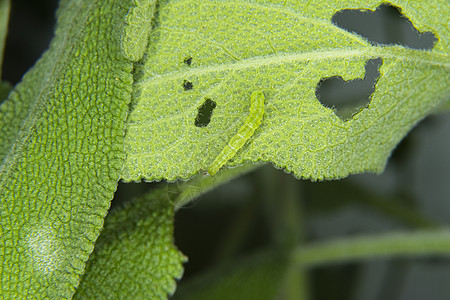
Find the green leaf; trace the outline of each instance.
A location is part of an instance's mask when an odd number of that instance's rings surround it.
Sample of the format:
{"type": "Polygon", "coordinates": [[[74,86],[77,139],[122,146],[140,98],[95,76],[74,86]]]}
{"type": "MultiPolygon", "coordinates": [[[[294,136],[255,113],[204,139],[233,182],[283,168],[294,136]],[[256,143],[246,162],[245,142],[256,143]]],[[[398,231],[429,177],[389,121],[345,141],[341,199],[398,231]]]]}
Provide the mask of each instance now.
{"type": "Polygon", "coordinates": [[[341,9],[375,9],[380,1],[291,1],[245,0],[237,2],[221,1],[159,1],[159,10],[155,28],[151,32],[147,56],[143,66],[137,69],[133,109],[128,119],[125,142],[127,157],[122,177],[128,181],[143,179],[151,180],[187,178],[199,171],[207,169],[240,128],[249,113],[251,92],[262,89],[265,96],[265,110],[264,119],[253,135],[227,165],[232,166],[248,161],[267,161],[292,173],[297,177],[320,179],[342,178],[352,173],[382,171],[393,149],[415,124],[430,113],[448,104],[450,92],[449,79],[449,40],[446,17],[448,10],[448,1],[436,0],[426,3],[418,1],[392,1],[420,32],[431,31],[439,40],[431,51],[415,50],[400,46],[387,46],[373,45],[360,36],[347,32],[330,22],[333,15],[341,9]],[[341,119],[333,110],[321,104],[315,94],[320,79],[340,75],[346,80],[364,77],[364,67],[367,60],[381,57],[380,75],[369,105],[347,120],[341,119]],[[209,124],[195,127],[202,105],[208,101],[214,104],[209,124]]]}
{"type": "Polygon", "coordinates": [[[275,299],[280,292],[283,279],[288,267],[288,262],[279,253],[267,251],[266,252],[256,253],[251,256],[238,260],[227,266],[221,266],[187,282],[179,287],[173,298],[175,300],[202,300],[212,299],[216,300],[239,299],[254,300],[275,299]]]}
{"type": "Polygon", "coordinates": [[[130,3],[126,1],[66,1],[61,2],[56,33],[49,49],[15,89],[0,109],[0,139],[2,164],[0,169],[0,271],[2,284],[0,294],[7,299],[39,298],[52,299],[71,298],[99,233],[115,190],[124,158],[123,147],[124,124],[131,95],[132,73],[132,63],[125,59],[120,48],[121,32],[130,3]]]}
{"type": "Polygon", "coordinates": [[[99,237],[94,250],[88,261],[85,274],[75,295],[75,299],[166,299],[168,294],[173,294],[176,285],[173,278],[180,278],[183,272],[182,263],[186,259],[173,245],[173,227],[174,207],[168,196],[167,189],[157,189],[150,194],[130,203],[124,208],[111,212],[105,220],[105,227],[99,237]]]}
{"type": "MultiPolygon", "coordinates": [[[[6,99],[8,96],[10,92],[13,88],[13,87],[9,82],[3,81],[1,82],[0,83],[0,104],[2,101],[2,99],[6,99]]],[[[1,154],[0,156],[1,158],[1,154]]]]}
{"type": "Polygon", "coordinates": [[[136,61],[140,60],[144,54],[146,48],[151,27],[151,20],[155,12],[156,0],[134,0],[134,5],[131,6],[126,17],[126,24],[123,30],[122,41],[122,49],[125,55],[129,60],[136,61]]]}

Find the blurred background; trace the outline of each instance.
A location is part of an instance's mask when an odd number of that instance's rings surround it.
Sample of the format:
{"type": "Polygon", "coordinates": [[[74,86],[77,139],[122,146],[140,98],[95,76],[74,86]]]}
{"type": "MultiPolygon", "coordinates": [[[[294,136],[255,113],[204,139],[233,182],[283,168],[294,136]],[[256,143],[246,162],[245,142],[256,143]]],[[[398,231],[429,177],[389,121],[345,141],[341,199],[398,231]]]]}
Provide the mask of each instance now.
{"type": "MultiPolygon", "coordinates": [[[[181,284],[215,266],[228,262],[274,243],[307,243],[335,238],[387,232],[395,230],[410,230],[449,226],[450,220],[450,112],[430,116],[417,125],[394,151],[385,171],[381,175],[364,174],[351,176],[345,179],[327,182],[313,182],[297,180],[270,165],[264,166],[200,197],[177,212],[175,223],[175,243],[189,258],[181,284]],[[286,210],[295,210],[295,224],[289,227],[293,232],[286,233],[286,210]]],[[[450,267],[449,260],[429,259],[412,259],[370,260],[358,263],[339,264],[312,269],[309,273],[311,299],[399,300],[450,299],[450,267]]],[[[13,0],[3,66],[3,79],[15,85],[48,46],[53,34],[57,0],[13,0]]],[[[342,11],[334,16],[333,21],[336,25],[362,35],[375,44],[399,44],[418,49],[431,49],[437,38],[431,33],[420,33],[412,27],[408,19],[401,16],[399,10],[391,6],[382,6],[374,12],[342,11]]],[[[324,105],[335,108],[338,115],[345,118],[367,104],[377,79],[381,60],[369,60],[366,66],[366,77],[345,82],[341,77],[325,78],[318,84],[317,96],[324,105]]],[[[164,183],[121,184],[113,201],[114,206],[164,183]]]]}

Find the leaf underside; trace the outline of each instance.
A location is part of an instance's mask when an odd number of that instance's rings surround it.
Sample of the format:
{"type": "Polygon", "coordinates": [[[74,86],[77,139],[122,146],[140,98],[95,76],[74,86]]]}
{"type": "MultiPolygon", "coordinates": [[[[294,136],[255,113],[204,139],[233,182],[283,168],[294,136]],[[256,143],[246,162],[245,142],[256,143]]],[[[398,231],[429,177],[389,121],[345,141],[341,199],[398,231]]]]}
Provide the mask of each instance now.
{"type": "Polygon", "coordinates": [[[418,121],[448,102],[450,91],[449,84],[448,39],[445,20],[442,16],[448,5],[444,0],[428,6],[421,2],[393,1],[421,32],[432,31],[439,39],[432,51],[413,50],[402,46],[377,46],[356,35],[335,26],[331,21],[333,14],[343,9],[376,9],[379,1],[365,1],[364,6],[358,1],[203,1],[179,0],[175,1],[160,1],[156,25],[152,31],[146,57],[143,64],[137,68],[133,97],[133,109],[127,121],[125,142],[127,157],[122,176],[125,181],[187,178],[208,167],[242,125],[249,112],[251,92],[262,89],[265,96],[265,114],[262,123],[251,138],[227,165],[234,166],[246,162],[269,162],[299,177],[316,180],[341,178],[353,173],[382,171],[392,150],[418,121]],[[380,76],[369,104],[347,120],[341,119],[332,108],[324,107],[316,97],[317,84],[325,77],[340,76],[346,80],[364,77],[364,66],[368,60],[381,58],[380,76]],[[199,109],[207,98],[216,103],[209,124],[203,127],[195,126],[199,109]],[[186,81],[192,84],[186,90],[186,81]]]}

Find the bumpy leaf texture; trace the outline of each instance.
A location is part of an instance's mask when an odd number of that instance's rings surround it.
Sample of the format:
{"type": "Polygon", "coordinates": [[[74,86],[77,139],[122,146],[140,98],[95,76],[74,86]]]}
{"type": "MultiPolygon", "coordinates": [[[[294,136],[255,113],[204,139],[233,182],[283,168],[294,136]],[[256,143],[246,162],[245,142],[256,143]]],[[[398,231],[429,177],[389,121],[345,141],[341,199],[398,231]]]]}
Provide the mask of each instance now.
{"type": "Polygon", "coordinates": [[[387,46],[372,44],[360,36],[337,27],[331,20],[335,13],[344,9],[359,9],[376,10],[379,0],[363,1],[256,0],[226,1],[163,0],[159,2],[156,24],[151,33],[144,65],[137,69],[133,95],[133,109],[128,119],[125,140],[127,157],[122,176],[126,181],[187,178],[199,171],[207,169],[242,125],[249,112],[251,92],[262,89],[265,96],[265,112],[263,121],[249,140],[229,162],[229,166],[241,164],[246,161],[257,162],[269,162],[299,177],[315,180],[341,178],[353,173],[382,171],[393,149],[415,124],[427,115],[448,104],[450,92],[449,77],[449,41],[448,20],[449,4],[447,0],[421,1],[392,1],[420,32],[431,31],[438,40],[431,51],[416,50],[401,46],[387,46]],[[366,62],[373,59],[381,59],[380,74],[369,104],[347,119],[343,119],[331,108],[324,106],[316,96],[316,89],[323,78],[338,76],[348,80],[364,77],[366,62]],[[212,103],[206,113],[203,108],[212,103]]]}
{"type": "Polygon", "coordinates": [[[0,168],[0,253],[1,295],[8,299],[36,298],[41,299],[57,299],[70,298],[74,292],[101,228],[115,190],[124,158],[123,145],[124,125],[131,96],[132,74],[132,63],[123,56],[120,46],[121,33],[131,2],[114,0],[98,1],[65,1],[60,4],[56,34],[49,49],[0,107],[0,157],[2,161],[0,168]]]}
{"type": "Polygon", "coordinates": [[[176,284],[173,278],[180,278],[183,272],[182,263],[186,258],[173,246],[173,228],[174,206],[166,189],[159,189],[148,195],[130,203],[124,208],[113,211],[108,215],[105,221],[105,226],[96,244],[95,249],[88,261],[85,274],[75,295],[75,299],[165,299],[175,291],[176,284]]]}

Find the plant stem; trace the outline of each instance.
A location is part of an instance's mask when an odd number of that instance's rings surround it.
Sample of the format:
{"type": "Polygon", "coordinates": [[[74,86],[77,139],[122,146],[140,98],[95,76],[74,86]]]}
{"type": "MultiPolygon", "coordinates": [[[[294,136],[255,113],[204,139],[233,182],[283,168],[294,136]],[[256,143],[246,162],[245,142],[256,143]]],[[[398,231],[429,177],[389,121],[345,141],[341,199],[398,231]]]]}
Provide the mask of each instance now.
{"type": "MultiPolygon", "coordinates": [[[[263,197],[265,201],[267,213],[266,215],[269,222],[272,233],[272,240],[276,247],[287,253],[291,253],[292,250],[303,244],[304,236],[303,210],[300,192],[300,186],[299,182],[290,176],[270,167],[267,167],[261,170],[264,189],[263,197]]],[[[277,299],[290,300],[307,300],[309,296],[308,277],[306,271],[297,269],[296,265],[289,264],[284,277],[284,281],[277,299]]]]}
{"type": "Polygon", "coordinates": [[[411,257],[436,255],[445,256],[450,256],[450,230],[441,230],[437,231],[427,231],[396,233],[386,234],[378,237],[370,236],[350,238],[336,241],[320,243],[314,245],[298,247],[292,254],[292,262],[298,266],[303,267],[313,267],[333,263],[339,263],[358,260],[399,256],[411,256],[411,257]]]}

